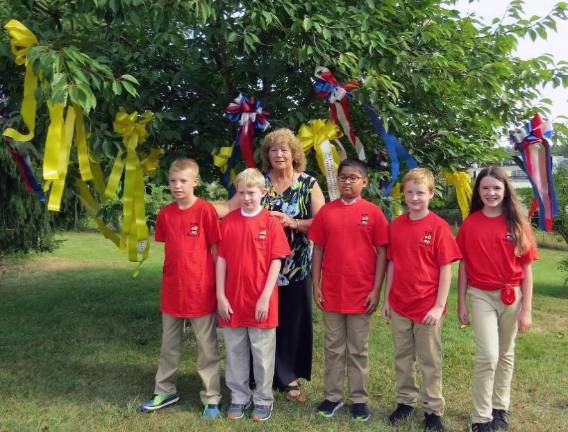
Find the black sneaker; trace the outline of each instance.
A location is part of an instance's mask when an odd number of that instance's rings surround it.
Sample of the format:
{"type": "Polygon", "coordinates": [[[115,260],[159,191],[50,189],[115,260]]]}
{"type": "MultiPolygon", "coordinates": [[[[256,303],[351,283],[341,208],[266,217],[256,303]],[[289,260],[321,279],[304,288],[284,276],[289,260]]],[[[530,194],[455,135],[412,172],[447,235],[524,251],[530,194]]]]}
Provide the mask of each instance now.
{"type": "Polygon", "coordinates": [[[414,411],[414,407],[408,405],[402,404],[398,404],[395,410],[389,417],[389,421],[391,425],[395,425],[405,420],[412,415],[413,411],[414,411]]]}
{"type": "Polygon", "coordinates": [[[509,429],[508,415],[507,411],[499,409],[492,409],[492,415],[493,419],[491,425],[494,431],[508,431],[509,429]]]}
{"type": "Polygon", "coordinates": [[[343,406],[343,402],[342,401],[334,402],[325,399],[317,408],[318,413],[324,417],[329,418],[333,417],[333,416],[336,412],[338,410],[343,406]]]}
{"type": "Polygon", "coordinates": [[[487,422],[483,423],[474,423],[471,425],[470,432],[491,432],[493,431],[492,427],[491,422],[487,422]]]}
{"type": "Polygon", "coordinates": [[[369,408],[367,403],[353,403],[351,409],[351,416],[352,420],[360,422],[364,422],[368,421],[370,417],[370,413],[369,408]]]}
{"type": "Polygon", "coordinates": [[[424,431],[427,432],[444,432],[444,428],[441,420],[441,416],[439,416],[435,414],[429,414],[425,413],[424,416],[425,416],[424,425],[424,431]]]}

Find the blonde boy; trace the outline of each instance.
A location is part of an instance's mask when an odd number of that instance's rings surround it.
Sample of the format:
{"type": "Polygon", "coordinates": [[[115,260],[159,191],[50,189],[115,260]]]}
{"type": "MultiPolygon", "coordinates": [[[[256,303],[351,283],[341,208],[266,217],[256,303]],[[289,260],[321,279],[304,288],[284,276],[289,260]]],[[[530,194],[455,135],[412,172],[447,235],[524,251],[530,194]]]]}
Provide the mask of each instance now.
{"type": "Polygon", "coordinates": [[[162,342],[159,367],[156,375],[154,396],[139,407],[140,412],[151,412],[174,404],[179,401],[175,383],[175,377],[179,366],[184,324],[186,320],[190,322],[196,338],[198,350],[197,371],[203,383],[203,389],[200,393],[201,400],[204,405],[203,417],[216,418],[220,416],[218,405],[221,400],[219,359],[217,349],[216,322],[216,302],[214,272],[214,258],[220,234],[216,212],[212,205],[194,195],[194,189],[198,181],[199,167],[193,159],[178,159],[171,164],[169,172],[169,187],[175,201],[161,209],[157,218],[155,237],[156,241],[165,242],[165,258],[163,272],[161,299],[162,323],[162,342]]]}
{"type": "Polygon", "coordinates": [[[252,418],[256,421],[265,421],[271,417],[274,398],[272,390],[275,356],[275,329],[278,324],[278,292],[275,288],[282,258],[289,256],[291,252],[280,221],[261,206],[261,199],[266,193],[264,176],[257,169],[249,168],[240,173],[236,178],[235,183],[240,202],[240,208],[228,214],[221,223],[222,240],[219,245],[216,276],[219,323],[223,330],[227,354],[226,371],[226,383],[231,392],[231,403],[227,411],[227,418],[234,420],[242,418],[253,399],[254,407],[252,418]],[[256,386],[254,393],[249,389],[249,359],[252,351],[253,369],[256,386]]]}
{"type": "Polygon", "coordinates": [[[398,407],[388,418],[393,426],[410,416],[414,410],[420,392],[422,405],[425,413],[424,431],[443,431],[442,417],[445,403],[442,394],[442,323],[451,280],[451,263],[462,257],[447,222],[428,210],[428,205],[434,194],[434,178],[432,173],[423,167],[410,170],[403,178],[402,187],[408,212],[395,219],[389,227],[389,236],[387,282],[383,312],[384,317],[390,320],[395,351],[396,396],[398,407]],[[419,365],[423,379],[422,388],[418,388],[415,377],[416,359],[419,365]]]}

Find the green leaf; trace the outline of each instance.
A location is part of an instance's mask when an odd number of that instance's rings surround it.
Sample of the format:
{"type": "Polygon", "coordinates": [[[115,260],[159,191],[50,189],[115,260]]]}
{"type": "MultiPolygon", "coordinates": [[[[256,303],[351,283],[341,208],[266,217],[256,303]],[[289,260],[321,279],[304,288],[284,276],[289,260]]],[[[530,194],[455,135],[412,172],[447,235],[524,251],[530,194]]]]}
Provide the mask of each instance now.
{"type": "Polygon", "coordinates": [[[130,82],[126,81],[122,81],[122,85],[127,92],[134,97],[138,97],[139,95],[136,89],[130,82]]]}
{"type": "Polygon", "coordinates": [[[112,81],[112,89],[114,94],[118,96],[120,96],[122,93],[122,87],[120,82],[116,80],[112,81]]]}
{"type": "Polygon", "coordinates": [[[121,77],[121,79],[125,80],[137,85],[140,85],[139,81],[133,76],[129,74],[123,74],[121,77]]]}

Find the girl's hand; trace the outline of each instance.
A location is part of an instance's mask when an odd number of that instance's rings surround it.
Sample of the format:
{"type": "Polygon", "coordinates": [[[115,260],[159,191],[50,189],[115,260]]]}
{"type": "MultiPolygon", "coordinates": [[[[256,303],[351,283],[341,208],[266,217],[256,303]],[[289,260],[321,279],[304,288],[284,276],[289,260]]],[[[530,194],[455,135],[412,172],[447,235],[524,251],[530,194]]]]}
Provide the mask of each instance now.
{"type": "Polygon", "coordinates": [[[218,313],[221,318],[226,321],[229,321],[233,312],[232,308],[227,298],[223,297],[224,298],[218,298],[218,313]]]}
{"type": "Polygon", "coordinates": [[[320,284],[312,283],[313,289],[313,296],[317,307],[321,310],[323,310],[323,304],[325,301],[320,284]]]}
{"type": "Polygon", "coordinates": [[[532,315],[531,310],[525,309],[522,306],[521,309],[519,313],[518,324],[518,328],[519,332],[523,333],[525,332],[531,327],[532,323],[532,315]]]}
{"type": "Polygon", "coordinates": [[[383,317],[387,320],[390,320],[391,318],[391,307],[389,302],[386,298],[385,301],[382,312],[383,317]]]}
{"type": "Polygon", "coordinates": [[[458,310],[458,318],[461,324],[464,325],[469,325],[470,323],[468,310],[465,304],[463,305],[459,305],[458,310]]]}
{"type": "Polygon", "coordinates": [[[435,326],[439,323],[444,312],[444,307],[438,306],[434,306],[425,316],[422,322],[422,324],[429,326],[435,326]]]}
{"type": "Polygon", "coordinates": [[[269,303],[269,298],[265,298],[265,296],[261,296],[257,302],[256,304],[255,313],[255,317],[256,321],[261,322],[266,321],[268,317],[269,303]]]}

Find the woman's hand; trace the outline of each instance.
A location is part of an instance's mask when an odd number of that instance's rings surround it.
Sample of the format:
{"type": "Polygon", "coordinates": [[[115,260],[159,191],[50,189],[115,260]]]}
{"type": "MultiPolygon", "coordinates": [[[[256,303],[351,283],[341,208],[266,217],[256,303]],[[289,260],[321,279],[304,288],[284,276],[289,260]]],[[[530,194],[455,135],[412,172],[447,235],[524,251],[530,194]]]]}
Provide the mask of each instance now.
{"type": "Polygon", "coordinates": [[[271,211],[270,214],[279,218],[280,221],[284,228],[298,229],[298,221],[282,212],[276,211],[271,211]]]}

